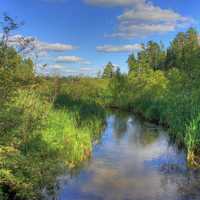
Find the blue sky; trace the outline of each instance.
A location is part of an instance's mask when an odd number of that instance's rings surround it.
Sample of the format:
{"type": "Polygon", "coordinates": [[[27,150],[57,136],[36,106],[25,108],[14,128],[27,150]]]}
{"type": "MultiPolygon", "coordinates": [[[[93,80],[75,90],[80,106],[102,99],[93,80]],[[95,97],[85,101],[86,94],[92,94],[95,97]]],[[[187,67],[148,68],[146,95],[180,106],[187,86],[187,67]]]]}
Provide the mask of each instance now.
{"type": "Polygon", "coordinates": [[[25,25],[14,34],[19,34],[26,37],[32,37],[36,38],[36,44],[38,51],[39,58],[38,63],[40,64],[47,63],[48,65],[43,71],[43,73],[60,73],[63,75],[75,75],[80,74],[93,75],[103,68],[105,64],[109,61],[120,67],[122,71],[127,71],[127,65],[126,61],[130,52],[137,52],[140,48],[140,44],[149,40],[163,41],[166,47],[178,31],[183,31],[192,26],[196,27],[199,31],[199,27],[200,11],[199,13],[200,4],[199,0],[128,0],[0,0],[0,15],[5,12],[14,17],[25,22],[25,25]]]}

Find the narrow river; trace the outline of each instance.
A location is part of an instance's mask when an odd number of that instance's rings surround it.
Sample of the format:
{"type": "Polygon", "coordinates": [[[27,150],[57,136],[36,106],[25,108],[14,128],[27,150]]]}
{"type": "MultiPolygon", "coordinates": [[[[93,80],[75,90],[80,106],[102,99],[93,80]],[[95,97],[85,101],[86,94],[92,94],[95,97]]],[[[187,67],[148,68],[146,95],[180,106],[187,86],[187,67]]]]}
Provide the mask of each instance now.
{"type": "Polygon", "coordinates": [[[163,129],[154,125],[141,121],[134,116],[126,115],[124,116],[112,115],[107,118],[107,125],[103,132],[99,143],[95,145],[92,157],[82,168],[78,173],[70,178],[68,176],[60,178],[58,191],[56,199],[61,200],[200,200],[200,173],[196,170],[188,170],[186,163],[186,156],[184,152],[180,150],[174,145],[170,144],[167,134],[163,129]]]}

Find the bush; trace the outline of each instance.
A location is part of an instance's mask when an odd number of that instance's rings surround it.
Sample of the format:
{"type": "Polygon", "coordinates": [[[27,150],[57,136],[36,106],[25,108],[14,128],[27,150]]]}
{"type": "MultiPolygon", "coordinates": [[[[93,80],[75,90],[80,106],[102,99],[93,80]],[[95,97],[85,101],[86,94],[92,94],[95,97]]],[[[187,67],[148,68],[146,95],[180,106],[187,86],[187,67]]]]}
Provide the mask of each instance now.
{"type": "MultiPolygon", "coordinates": [[[[15,123],[12,127],[4,126],[4,131],[0,145],[0,189],[2,198],[17,199],[39,199],[41,196],[41,192],[45,187],[52,188],[58,175],[64,172],[64,170],[73,168],[89,157],[91,152],[93,138],[97,135],[98,129],[100,132],[103,122],[104,113],[98,114],[99,110],[94,108],[91,114],[92,106],[86,113],[83,107],[73,102],[73,109],[67,106],[67,102],[65,107],[58,109],[46,101],[33,90],[19,90],[14,98],[7,104],[7,110],[9,110],[9,114],[4,117],[3,120],[7,119],[9,124],[15,123]],[[83,118],[83,114],[85,119],[84,122],[79,120],[83,118]]],[[[2,117],[6,110],[2,110],[2,117]]]]}

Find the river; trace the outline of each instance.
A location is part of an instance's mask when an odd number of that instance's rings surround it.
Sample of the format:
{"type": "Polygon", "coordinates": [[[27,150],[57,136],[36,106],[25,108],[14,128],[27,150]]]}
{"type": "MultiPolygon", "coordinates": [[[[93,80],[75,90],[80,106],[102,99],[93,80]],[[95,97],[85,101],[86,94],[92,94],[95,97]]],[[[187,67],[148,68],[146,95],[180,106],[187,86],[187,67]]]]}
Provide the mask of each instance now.
{"type": "Polygon", "coordinates": [[[62,200],[200,200],[200,174],[198,170],[192,170],[187,167],[185,152],[169,142],[168,134],[160,127],[154,125],[143,121],[134,116],[126,114],[122,115],[115,114],[107,117],[107,124],[98,143],[94,147],[93,153],[91,158],[77,173],[70,177],[66,175],[59,178],[59,187],[55,199],[62,200]]]}

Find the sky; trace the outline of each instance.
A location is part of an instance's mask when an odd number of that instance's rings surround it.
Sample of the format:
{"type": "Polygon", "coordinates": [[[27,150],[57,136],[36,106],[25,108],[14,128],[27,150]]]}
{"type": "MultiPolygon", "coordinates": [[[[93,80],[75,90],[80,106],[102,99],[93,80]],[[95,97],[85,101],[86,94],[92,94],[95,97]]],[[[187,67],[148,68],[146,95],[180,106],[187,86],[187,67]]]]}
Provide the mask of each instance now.
{"type": "Polygon", "coordinates": [[[23,21],[25,24],[13,33],[12,38],[23,37],[34,37],[38,57],[37,62],[37,72],[45,74],[59,74],[63,76],[83,74],[82,75],[95,76],[99,70],[102,71],[105,65],[110,61],[116,66],[119,66],[122,72],[127,72],[127,59],[129,54],[139,52],[141,43],[145,43],[151,39],[158,42],[162,41],[166,47],[178,32],[187,30],[190,27],[194,27],[200,30],[200,11],[199,13],[200,4],[200,0],[0,0],[0,16],[6,13],[14,18],[18,21],[23,21]],[[48,64],[45,68],[41,66],[44,64],[48,64]]]}

